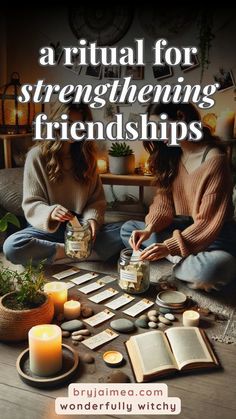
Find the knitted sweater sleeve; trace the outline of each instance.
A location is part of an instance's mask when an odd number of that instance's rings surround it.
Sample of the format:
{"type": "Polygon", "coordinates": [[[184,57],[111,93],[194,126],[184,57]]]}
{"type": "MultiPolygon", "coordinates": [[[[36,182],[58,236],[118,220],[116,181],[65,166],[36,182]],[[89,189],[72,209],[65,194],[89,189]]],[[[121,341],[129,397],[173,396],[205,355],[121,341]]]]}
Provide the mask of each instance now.
{"type": "Polygon", "coordinates": [[[44,180],[44,174],[39,157],[35,154],[35,149],[32,149],[28,154],[26,159],[24,171],[23,190],[23,198],[22,207],[24,211],[25,216],[27,220],[32,226],[36,228],[50,233],[54,232],[58,229],[60,222],[50,220],[50,216],[52,212],[57,205],[49,205],[48,202],[46,186],[44,180]]]}
{"type": "Polygon", "coordinates": [[[162,231],[165,228],[172,222],[174,215],[174,207],[171,193],[158,188],[157,192],[151,205],[149,209],[149,213],[146,215],[145,222],[148,226],[149,224],[153,225],[153,230],[156,232],[162,231]]]}
{"type": "Polygon", "coordinates": [[[218,162],[215,166],[214,172],[210,173],[206,182],[197,214],[194,218],[194,223],[183,231],[175,230],[173,233],[172,237],[164,241],[171,255],[178,255],[184,257],[186,257],[191,254],[196,254],[205,249],[215,240],[223,225],[228,215],[231,198],[231,178],[227,162],[224,164],[218,162]]]}
{"type": "Polygon", "coordinates": [[[93,219],[97,221],[100,225],[103,223],[105,210],[106,208],[106,203],[104,191],[101,180],[99,174],[95,171],[94,175],[93,176],[94,180],[90,189],[88,200],[83,210],[83,218],[86,220],[93,219]]]}

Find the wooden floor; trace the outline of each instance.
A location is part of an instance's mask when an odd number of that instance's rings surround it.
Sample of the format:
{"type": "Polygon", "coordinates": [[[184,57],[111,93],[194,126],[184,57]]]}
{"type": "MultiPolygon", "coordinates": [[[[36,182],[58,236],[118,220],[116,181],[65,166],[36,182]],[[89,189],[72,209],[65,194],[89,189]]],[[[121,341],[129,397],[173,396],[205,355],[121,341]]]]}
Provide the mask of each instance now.
{"type": "MultiPolygon", "coordinates": [[[[223,367],[221,370],[185,375],[179,375],[163,380],[168,386],[169,392],[169,396],[181,398],[182,412],[178,417],[182,419],[234,419],[236,416],[236,345],[227,345],[216,341],[213,345],[223,367]]],[[[48,390],[38,389],[30,387],[23,383],[17,374],[15,366],[16,359],[22,350],[26,348],[26,344],[11,345],[0,343],[0,419],[52,419],[58,417],[55,413],[54,406],[56,397],[63,396],[67,396],[67,386],[58,389],[48,390]]],[[[73,382],[102,382],[105,376],[110,374],[112,370],[104,364],[101,358],[101,354],[107,348],[102,346],[101,350],[95,351],[95,364],[85,364],[81,363],[76,378],[73,382]]],[[[119,349],[127,361],[127,356],[122,341],[120,337],[108,346],[119,349]]],[[[128,360],[125,365],[120,369],[128,374],[132,382],[134,380],[128,360]]],[[[126,418],[127,416],[118,416],[115,414],[111,416],[99,416],[103,418],[126,418]]],[[[85,351],[85,347],[81,344],[77,347],[80,354],[85,351]]],[[[149,415],[141,415],[145,418],[152,418],[155,416],[149,415]]],[[[84,418],[93,416],[78,415],[77,417],[84,418]]],[[[138,416],[130,415],[128,417],[133,418],[138,416]]],[[[65,339],[65,343],[71,342],[65,339]]],[[[60,416],[63,417],[74,417],[72,416],[60,416]]],[[[169,418],[169,415],[163,417],[169,418]]]]}
{"type": "MultiPolygon", "coordinates": [[[[180,376],[163,380],[168,386],[169,392],[169,396],[180,398],[182,403],[182,412],[178,417],[182,419],[197,419],[201,418],[212,419],[234,419],[236,416],[236,375],[235,348],[217,343],[215,348],[225,370],[215,372],[184,376],[180,376]]],[[[55,413],[54,408],[55,398],[59,396],[67,396],[67,387],[55,390],[40,390],[28,386],[21,381],[16,372],[15,363],[17,356],[26,345],[16,347],[0,344],[1,359],[0,364],[0,415],[1,419],[52,419],[58,417],[55,413]]],[[[96,361],[95,365],[87,365],[86,370],[83,374],[82,382],[97,382],[99,368],[96,361]]],[[[107,369],[103,367],[103,374],[110,373],[107,369]]],[[[112,415],[113,418],[121,418],[121,416],[112,415]]],[[[80,382],[79,377],[76,381],[80,382]]],[[[154,417],[150,415],[145,417],[154,417]]]]}

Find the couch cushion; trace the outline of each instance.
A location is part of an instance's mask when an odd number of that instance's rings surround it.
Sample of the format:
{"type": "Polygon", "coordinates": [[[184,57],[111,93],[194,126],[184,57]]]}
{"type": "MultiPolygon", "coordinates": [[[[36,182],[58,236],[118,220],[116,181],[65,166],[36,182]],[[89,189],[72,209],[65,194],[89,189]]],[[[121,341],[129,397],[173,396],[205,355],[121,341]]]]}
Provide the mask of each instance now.
{"type": "Polygon", "coordinates": [[[21,205],[22,205],[23,189],[23,168],[12,168],[8,169],[0,169],[0,206],[8,212],[13,213],[18,216],[23,216],[24,214],[21,205]]]}

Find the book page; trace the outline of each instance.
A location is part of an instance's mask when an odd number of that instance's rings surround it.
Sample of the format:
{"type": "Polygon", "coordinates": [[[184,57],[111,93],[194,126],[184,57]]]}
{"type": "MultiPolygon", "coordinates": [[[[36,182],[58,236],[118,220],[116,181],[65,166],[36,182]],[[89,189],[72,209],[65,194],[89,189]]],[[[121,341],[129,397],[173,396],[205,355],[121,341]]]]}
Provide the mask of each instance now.
{"type": "Polygon", "coordinates": [[[153,331],[134,336],[129,339],[132,341],[133,345],[138,357],[143,374],[143,376],[151,375],[163,370],[174,369],[178,368],[172,354],[167,340],[163,332],[153,331]]]}
{"type": "Polygon", "coordinates": [[[173,327],[168,329],[165,333],[168,338],[170,344],[175,358],[180,369],[189,364],[214,363],[214,358],[212,357],[207,345],[200,331],[197,327],[173,327]]]}

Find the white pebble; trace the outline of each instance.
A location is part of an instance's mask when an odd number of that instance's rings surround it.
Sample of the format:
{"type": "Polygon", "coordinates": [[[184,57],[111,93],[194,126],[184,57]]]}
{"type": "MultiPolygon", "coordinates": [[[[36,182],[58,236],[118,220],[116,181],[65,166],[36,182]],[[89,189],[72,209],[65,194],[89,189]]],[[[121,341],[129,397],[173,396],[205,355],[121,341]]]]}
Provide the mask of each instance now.
{"type": "Polygon", "coordinates": [[[84,339],[84,337],[80,335],[76,336],[72,336],[72,341],[83,341],[84,339]]]}
{"type": "Polygon", "coordinates": [[[147,315],[149,316],[147,317],[152,316],[157,316],[158,315],[158,311],[156,310],[151,310],[149,311],[148,311],[147,315]]]}
{"type": "Polygon", "coordinates": [[[166,325],[160,322],[159,324],[158,322],[158,328],[163,329],[167,326],[166,325]]]}
{"type": "Polygon", "coordinates": [[[151,328],[157,328],[157,323],[151,321],[151,322],[148,323],[148,326],[151,328]]]}
{"type": "Polygon", "coordinates": [[[91,334],[89,330],[85,329],[81,329],[83,330],[76,331],[72,333],[72,337],[75,336],[81,335],[82,336],[89,336],[91,334]]]}
{"type": "Polygon", "coordinates": [[[175,320],[175,316],[171,313],[166,313],[164,316],[165,318],[171,321],[174,321],[175,320]]]}
{"type": "Polygon", "coordinates": [[[149,320],[153,322],[157,322],[158,320],[156,316],[149,316],[149,320]]]}

